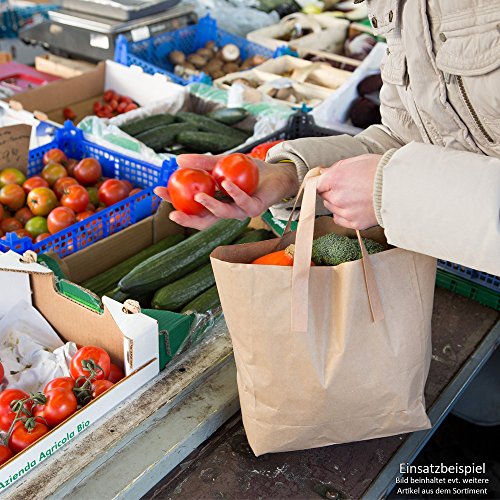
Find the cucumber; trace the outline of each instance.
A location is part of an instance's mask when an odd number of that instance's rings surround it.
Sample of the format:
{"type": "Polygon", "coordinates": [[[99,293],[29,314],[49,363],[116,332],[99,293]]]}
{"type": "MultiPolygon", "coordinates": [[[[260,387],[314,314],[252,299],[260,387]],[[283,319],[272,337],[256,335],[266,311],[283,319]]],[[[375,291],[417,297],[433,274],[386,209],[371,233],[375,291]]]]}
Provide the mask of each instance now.
{"type": "Polygon", "coordinates": [[[273,233],[265,229],[257,229],[255,230],[251,230],[247,232],[234,241],[232,244],[240,244],[256,242],[271,239],[274,237],[273,233]]]}
{"type": "Polygon", "coordinates": [[[220,306],[220,300],[216,285],[215,285],[205,291],[186,305],[181,311],[181,313],[188,313],[192,312],[200,314],[206,313],[220,306]]]}
{"type": "Polygon", "coordinates": [[[231,242],[244,231],[249,222],[248,218],[243,221],[235,220],[221,220],[209,228],[199,232],[175,246],[153,256],[141,263],[120,280],[119,285],[121,290],[133,295],[142,295],[148,292],[155,291],[164,286],[171,283],[208,262],[210,253],[217,247],[231,242]]]}
{"type": "Polygon", "coordinates": [[[192,131],[192,132],[197,131],[197,127],[193,124],[187,123],[173,123],[173,124],[157,127],[151,130],[146,131],[134,137],[156,152],[160,152],[164,150],[175,143],[178,135],[183,132],[192,131]]]}
{"type": "Polygon", "coordinates": [[[202,132],[208,132],[216,134],[219,134],[224,137],[231,136],[240,140],[240,143],[245,141],[249,136],[249,134],[241,130],[231,127],[205,116],[189,112],[180,112],[175,116],[181,121],[193,124],[202,132]]]}
{"type": "Polygon", "coordinates": [[[247,117],[249,113],[243,108],[224,108],[213,111],[207,115],[212,119],[227,125],[233,125],[239,123],[247,117]]]}
{"type": "Polygon", "coordinates": [[[154,244],[104,272],[82,283],[81,286],[91,291],[100,296],[112,290],[117,286],[120,279],[142,262],[150,257],[175,245],[183,240],[184,236],[180,234],[169,236],[154,244]]]}
{"type": "Polygon", "coordinates": [[[176,311],[180,309],[200,294],[215,284],[215,278],[213,273],[211,264],[209,263],[196,271],[184,277],[157,290],[153,298],[152,303],[153,308],[171,311],[176,311]]]}
{"type": "Polygon", "coordinates": [[[154,115],[131,122],[118,127],[123,131],[130,135],[135,136],[148,130],[150,130],[159,126],[163,126],[172,124],[175,120],[174,116],[166,114],[161,114],[157,115],[154,115]]]}
{"type": "Polygon", "coordinates": [[[121,291],[119,287],[117,285],[115,288],[111,289],[101,295],[109,297],[117,301],[122,303],[130,297],[129,295],[121,291]]]}
{"type": "Polygon", "coordinates": [[[206,153],[208,152],[216,154],[225,152],[234,148],[242,143],[243,141],[233,136],[224,136],[217,133],[190,131],[182,132],[177,136],[177,142],[187,149],[197,153],[206,153]]]}

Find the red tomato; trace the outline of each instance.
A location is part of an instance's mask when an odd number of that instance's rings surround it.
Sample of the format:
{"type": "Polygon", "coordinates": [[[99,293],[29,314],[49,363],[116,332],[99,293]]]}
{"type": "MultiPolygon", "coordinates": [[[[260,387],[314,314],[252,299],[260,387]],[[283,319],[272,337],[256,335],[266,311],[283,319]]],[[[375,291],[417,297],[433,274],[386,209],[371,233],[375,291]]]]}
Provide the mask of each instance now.
{"type": "Polygon", "coordinates": [[[25,425],[21,422],[18,422],[15,426],[9,440],[9,447],[12,451],[15,454],[20,452],[49,432],[49,428],[41,422],[35,421],[32,429],[27,429],[25,425]]]}
{"type": "Polygon", "coordinates": [[[20,209],[15,213],[15,218],[19,220],[24,227],[28,221],[34,217],[33,213],[32,213],[28,207],[24,207],[20,209]]]}
{"type": "Polygon", "coordinates": [[[41,176],[48,182],[51,187],[55,184],[57,180],[63,177],[67,177],[68,175],[66,168],[62,165],[58,163],[49,163],[42,171],[41,176]]]}
{"type": "Polygon", "coordinates": [[[48,229],[51,234],[54,234],[65,229],[70,226],[76,222],[76,216],[73,210],[67,207],[58,207],[51,211],[47,218],[48,229]]]}
{"type": "Polygon", "coordinates": [[[61,199],[64,193],[64,189],[67,187],[74,185],[78,185],[78,181],[75,178],[67,176],[65,177],[59,178],[55,183],[53,187],[53,190],[56,195],[57,199],[61,199]]]}
{"type": "Polygon", "coordinates": [[[114,97],[115,99],[116,94],[113,90],[109,89],[104,93],[103,98],[103,100],[106,102],[110,102],[114,97]]]}
{"type": "Polygon", "coordinates": [[[127,107],[125,108],[125,112],[131,111],[137,109],[138,107],[138,105],[132,102],[132,103],[127,104],[127,107]]]}
{"type": "Polygon", "coordinates": [[[102,175],[102,169],[100,163],[96,159],[92,158],[84,158],[75,166],[73,174],[76,179],[83,185],[86,186],[94,184],[99,180],[102,175]]]}
{"type": "Polygon", "coordinates": [[[127,103],[125,102],[120,102],[118,105],[117,110],[116,108],[117,113],[121,114],[124,113],[127,106],[127,103]]]}
{"type": "Polygon", "coordinates": [[[27,230],[23,228],[24,229],[19,229],[13,232],[15,233],[18,238],[22,239],[23,238],[28,237],[31,239],[33,239],[32,234],[27,230]]]}
{"type": "Polygon", "coordinates": [[[245,155],[240,153],[235,153],[221,158],[216,164],[212,172],[212,174],[221,192],[226,193],[222,186],[222,182],[226,180],[230,181],[251,196],[254,193],[258,185],[259,179],[259,173],[257,165],[252,159],[245,155]]]}
{"type": "MultiPolygon", "coordinates": [[[[4,378],[4,369],[2,364],[0,361],[0,383],[4,378]]],[[[115,366],[117,365],[112,365],[115,366]]]]}
{"type": "Polygon", "coordinates": [[[3,219],[7,217],[5,216],[8,216],[2,204],[0,204],[0,221],[5,220],[3,219]]]}
{"type": "Polygon", "coordinates": [[[23,188],[27,195],[33,189],[39,187],[49,187],[49,185],[47,181],[40,176],[33,176],[25,181],[23,184],[23,188]]]}
{"type": "Polygon", "coordinates": [[[97,101],[93,103],[93,110],[94,114],[95,114],[101,110],[102,106],[101,102],[97,101]]]}
{"type": "Polygon", "coordinates": [[[82,361],[87,360],[92,360],[100,369],[96,367],[96,374],[93,378],[93,380],[98,380],[107,379],[109,375],[111,362],[108,354],[104,349],[93,346],[85,346],[78,350],[71,360],[70,365],[70,374],[75,380],[81,376],[90,376],[90,372],[82,367],[82,361]]]}
{"type": "Polygon", "coordinates": [[[5,233],[13,232],[19,230],[23,228],[22,224],[18,219],[11,217],[9,217],[0,222],[0,229],[5,233]]]}
{"type": "Polygon", "coordinates": [[[84,186],[77,185],[72,185],[65,188],[64,194],[61,199],[61,205],[70,208],[77,213],[84,211],[87,207],[90,202],[90,198],[88,193],[84,186]]]}
{"type": "Polygon", "coordinates": [[[96,380],[92,385],[92,398],[94,399],[96,398],[111,388],[114,384],[114,383],[108,380],[96,380]]]}
{"type": "Polygon", "coordinates": [[[7,462],[8,460],[14,456],[12,452],[8,447],[4,445],[0,445],[0,466],[7,462]]]}
{"type": "Polygon", "coordinates": [[[129,194],[134,188],[134,187],[132,183],[130,181],[126,180],[121,180],[121,182],[127,187],[129,194]]]}
{"type": "Polygon", "coordinates": [[[22,185],[26,180],[26,176],[19,170],[15,168],[6,168],[0,172],[0,187],[9,184],[15,184],[22,185]]]}
{"type": "Polygon", "coordinates": [[[42,241],[47,238],[51,236],[51,234],[49,233],[44,233],[35,238],[35,242],[37,243],[42,241]]]}
{"type": "Polygon", "coordinates": [[[123,96],[119,96],[119,102],[122,103],[129,104],[133,103],[133,101],[130,97],[121,95],[123,96]]]}
{"type": "Polygon", "coordinates": [[[54,192],[50,189],[46,187],[40,187],[34,189],[29,192],[27,199],[27,204],[33,214],[37,216],[46,216],[56,207],[58,203],[57,198],[54,192]]]}
{"type": "Polygon", "coordinates": [[[109,375],[107,378],[110,382],[116,383],[125,377],[124,371],[118,366],[112,363],[111,362],[109,375]]]}
{"type": "Polygon", "coordinates": [[[113,111],[117,110],[119,104],[117,99],[115,98],[113,98],[109,103],[110,106],[113,111]]]}
{"type": "Polygon", "coordinates": [[[16,184],[8,184],[0,189],[0,202],[4,205],[11,210],[16,211],[23,207],[25,203],[26,199],[26,194],[24,190],[20,185],[16,184]]]}
{"type": "Polygon", "coordinates": [[[85,210],[85,211],[78,213],[76,217],[76,220],[79,222],[85,219],[90,217],[95,214],[95,212],[91,210],[85,210]]]}
{"type": "Polygon", "coordinates": [[[115,179],[108,179],[101,185],[98,191],[99,200],[107,206],[112,205],[128,197],[128,188],[121,180],[115,179]]]}
{"type": "MultiPolygon", "coordinates": [[[[13,421],[14,421],[16,414],[12,410],[10,405],[13,401],[18,400],[22,400],[30,397],[26,392],[16,389],[6,389],[0,393],[0,429],[5,432],[8,432],[13,421]]],[[[28,404],[27,408],[31,410],[32,404],[28,404]]]]}
{"type": "Polygon", "coordinates": [[[64,119],[68,120],[72,120],[76,119],[77,115],[76,114],[70,107],[67,107],[63,109],[63,115],[64,119]]]}
{"type": "Polygon", "coordinates": [[[48,151],[44,154],[43,160],[43,164],[46,165],[50,163],[59,163],[63,162],[67,160],[65,153],[61,150],[57,148],[53,148],[48,151]]]}
{"type": "Polygon", "coordinates": [[[276,140],[278,141],[273,141],[265,143],[259,145],[254,147],[249,154],[251,157],[259,159],[264,161],[266,159],[267,153],[271,148],[280,143],[284,141],[282,140],[276,140]]]}
{"type": "Polygon", "coordinates": [[[37,417],[42,417],[50,429],[58,425],[65,420],[77,410],[78,402],[72,390],[68,390],[60,387],[58,388],[54,388],[44,393],[47,399],[45,405],[38,405],[35,407],[34,414],[37,417]]]}
{"type": "Polygon", "coordinates": [[[174,207],[178,210],[190,215],[194,215],[202,213],[206,210],[204,206],[194,200],[195,195],[199,193],[205,193],[210,196],[214,196],[215,192],[215,181],[208,173],[202,170],[184,168],[176,170],[170,177],[168,184],[168,191],[174,207]]]}
{"type": "Polygon", "coordinates": [[[129,196],[132,196],[142,192],[143,190],[140,188],[135,188],[130,191],[129,196]]]}
{"type": "Polygon", "coordinates": [[[67,171],[69,176],[73,176],[73,173],[74,169],[78,163],[78,161],[72,158],[63,163],[67,171]]]}
{"type": "Polygon", "coordinates": [[[54,389],[64,389],[68,391],[72,391],[75,386],[75,382],[73,378],[68,376],[69,377],[59,377],[52,380],[48,382],[44,389],[45,394],[54,389]]]}

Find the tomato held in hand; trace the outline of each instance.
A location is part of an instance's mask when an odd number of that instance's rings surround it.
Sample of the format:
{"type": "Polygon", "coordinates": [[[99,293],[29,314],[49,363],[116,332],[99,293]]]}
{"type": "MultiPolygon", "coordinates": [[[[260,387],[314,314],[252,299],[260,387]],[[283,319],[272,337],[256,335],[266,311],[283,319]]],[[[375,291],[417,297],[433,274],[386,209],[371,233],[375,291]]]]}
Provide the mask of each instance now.
{"type": "Polygon", "coordinates": [[[264,143],[256,146],[253,148],[249,154],[251,157],[265,161],[268,152],[271,148],[280,143],[284,141],[282,140],[276,140],[278,141],[273,141],[264,143]]]}
{"type": "Polygon", "coordinates": [[[107,352],[101,348],[93,346],[85,346],[78,350],[71,360],[70,365],[70,374],[75,380],[81,376],[89,377],[91,374],[88,369],[83,367],[82,362],[87,361],[94,365],[95,374],[92,376],[92,380],[102,380],[108,378],[110,371],[111,360],[107,352]]]}
{"type": "Polygon", "coordinates": [[[4,445],[0,445],[0,466],[7,462],[8,460],[14,456],[12,452],[8,447],[4,445]]]}
{"type": "Polygon", "coordinates": [[[73,210],[67,207],[58,207],[51,211],[47,219],[48,229],[51,234],[54,234],[65,229],[70,226],[76,222],[76,215],[73,210]]]}
{"type": "Polygon", "coordinates": [[[72,391],[75,386],[75,380],[71,377],[58,377],[48,382],[44,389],[44,394],[46,394],[50,391],[54,389],[60,389],[58,388],[64,389],[68,391],[72,391]]]}
{"type": "Polygon", "coordinates": [[[46,187],[40,187],[34,189],[29,192],[27,199],[27,203],[32,213],[36,216],[46,216],[56,207],[58,203],[57,198],[54,192],[50,189],[46,187]]]}
{"type": "Polygon", "coordinates": [[[116,383],[125,377],[125,375],[122,369],[118,366],[112,363],[110,366],[110,372],[108,377],[107,378],[110,382],[116,383]]]}
{"type": "Polygon", "coordinates": [[[73,185],[65,188],[64,193],[61,199],[61,203],[62,205],[71,209],[77,213],[84,211],[90,203],[90,197],[85,187],[78,185],[73,185]]]}
{"type": "MultiPolygon", "coordinates": [[[[29,398],[29,395],[25,392],[18,389],[8,389],[0,392],[0,429],[5,432],[8,432],[9,429],[17,414],[11,410],[11,403],[16,400],[21,400],[29,398]]],[[[31,409],[32,404],[28,404],[28,409],[31,409]]]]}
{"type": "Polygon", "coordinates": [[[66,161],[67,159],[65,153],[61,150],[57,148],[53,148],[48,151],[44,154],[43,161],[43,165],[47,165],[50,163],[62,163],[66,161]]]}
{"type": "Polygon", "coordinates": [[[64,192],[64,189],[70,186],[74,185],[78,185],[78,181],[75,178],[67,176],[65,177],[59,178],[54,184],[53,188],[52,188],[54,192],[56,195],[57,199],[59,199],[63,196],[64,192]]]}
{"type": "Polygon", "coordinates": [[[40,176],[33,176],[25,181],[22,186],[26,193],[27,195],[32,190],[38,187],[47,187],[48,189],[49,185],[48,182],[40,176]]]}
{"type": "Polygon", "coordinates": [[[114,383],[108,380],[96,380],[92,385],[92,399],[96,398],[111,388],[114,384],[114,383]]]}
{"type": "Polygon", "coordinates": [[[121,180],[115,179],[108,179],[99,187],[98,194],[100,202],[107,206],[109,206],[119,202],[128,197],[129,192],[128,188],[121,180]]]}
{"type": "Polygon", "coordinates": [[[38,421],[31,420],[31,425],[27,423],[19,422],[15,425],[9,440],[9,447],[15,454],[20,452],[49,432],[49,428],[44,424],[38,421]]]}
{"type": "Polygon", "coordinates": [[[94,184],[99,180],[102,175],[102,169],[100,163],[96,159],[92,158],[84,158],[76,165],[73,171],[74,176],[82,185],[86,186],[94,184]]]}
{"type": "Polygon", "coordinates": [[[8,184],[0,189],[0,202],[12,211],[16,211],[23,207],[25,203],[26,199],[26,194],[24,190],[20,185],[16,184],[8,184]]]}
{"type": "Polygon", "coordinates": [[[246,193],[252,195],[257,188],[259,180],[259,171],[257,165],[252,159],[245,155],[240,153],[235,153],[220,159],[212,170],[212,174],[221,192],[226,194],[225,190],[221,187],[224,180],[230,181],[246,193]]]}
{"type": "Polygon", "coordinates": [[[48,182],[51,187],[55,184],[57,180],[63,177],[67,177],[68,175],[66,168],[62,165],[57,163],[51,163],[44,167],[41,173],[42,178],[43,178],[48,182]]]}
{"type": "Polygon", "coordinates": [[[215,192],[215,181],[206,171],[194,169],[183,168],[175,171],[170,177],[168,184],[168,192],[173,205],[176,209],[189,215],[196,215],[202,213],[206,210],[204,206],[194,200],[195,195],[199,193],[205,193],[210,196],[214,196],[215,192]]]}
{"type": "Polygon", "coordinates": [[[43,418],[43,421],[50,429],[58,425],[74,413],[76,412],[78,404],[75,396],[72,390],[68,390],[60,387],[58,388],[54,388],[44,393],[47,402],[43,405],[40,404],[35,407],[34,412],[34,416],[43,418]]]}

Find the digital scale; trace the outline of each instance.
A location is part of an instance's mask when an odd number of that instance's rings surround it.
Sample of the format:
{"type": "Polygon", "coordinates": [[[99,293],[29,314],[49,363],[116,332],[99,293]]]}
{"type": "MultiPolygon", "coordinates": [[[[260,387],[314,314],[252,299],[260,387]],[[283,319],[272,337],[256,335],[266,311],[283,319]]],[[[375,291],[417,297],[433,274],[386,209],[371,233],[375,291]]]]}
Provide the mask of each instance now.
{"type": "Polygon", "coordinates": [[[46,50],[57,55],[87,60],[95,62],[114,58],[115,43],[118,35],[124,35],[127,40],[135,42],[144,40],[154,35],[178,29],[197,22],[197,17],[191,5],[177,5],[179,0],[146,1],[141,0],[63,0],[61,10],[49,11],[49,20],[22,29],[18,37],[25,43],[31,45],[40,45],[46,50]]]}

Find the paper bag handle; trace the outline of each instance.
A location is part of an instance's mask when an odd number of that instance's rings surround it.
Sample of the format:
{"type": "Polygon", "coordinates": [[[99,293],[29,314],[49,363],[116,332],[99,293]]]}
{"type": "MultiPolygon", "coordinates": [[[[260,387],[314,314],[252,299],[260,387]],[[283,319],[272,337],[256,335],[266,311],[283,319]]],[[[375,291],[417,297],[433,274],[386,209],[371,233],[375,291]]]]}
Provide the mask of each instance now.
{"type": "MultiPolygon", "coordinates": [[[[302,201],[297,230],[295,245],[294,260],[292,272],[291,321],[292,331],[307,332],[308,326],[308,310],[309,278],[311,266],[312,247],[316,207],[316,199],[317,187],[321,171],[319,167],[309,171],[302,184],[283,235],[289,232],[293,215],[300,195],[304,193],[302,201]]],[[[373,322],[384,320],[384,313],[370,257],[362,240],[360,233],[356,231],[362,254],[362,261],[365,281],[373,322]]]]}

